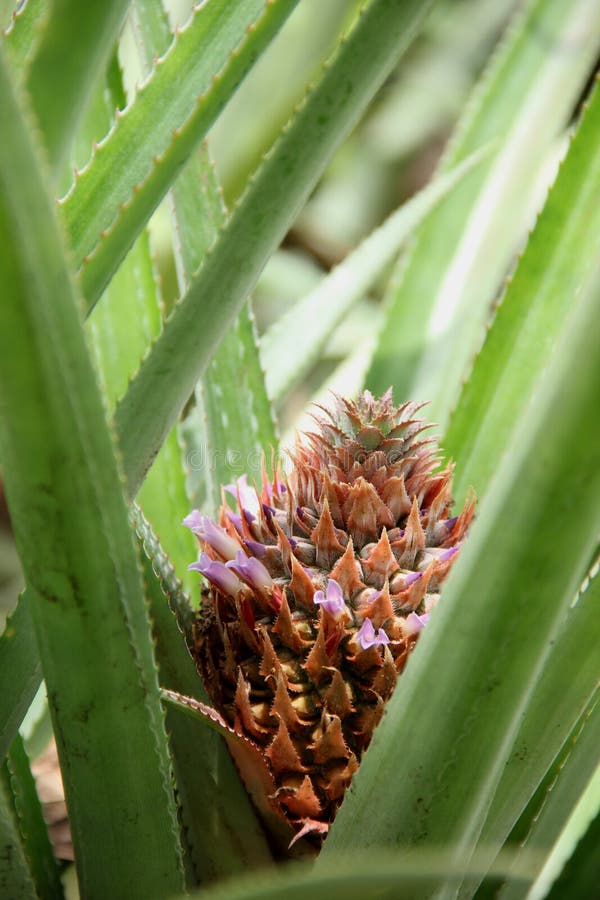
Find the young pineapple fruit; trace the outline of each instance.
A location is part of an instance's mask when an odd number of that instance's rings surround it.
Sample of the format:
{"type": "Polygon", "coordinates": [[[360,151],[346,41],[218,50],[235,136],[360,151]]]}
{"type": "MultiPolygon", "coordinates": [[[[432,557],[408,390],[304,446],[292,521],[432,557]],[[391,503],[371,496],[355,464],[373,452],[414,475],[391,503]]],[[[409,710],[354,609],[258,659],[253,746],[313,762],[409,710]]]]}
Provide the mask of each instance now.
{"type": "Polygon", "coordinates": [[[459,516],[451,516],[451,464],[440,470],[436,442],[422,434],[429,426],[415,415],[423,404],[407,403],[395,408],[390,391],[377,400],[367,391],[355,402],[337,398],[335,408],[316,419],[318,428],[297,441],[288,478],[265,476],[259,493],[243,477],[225,489],[235,497],[237,511],[222,503],[219,525],[194,510],[184,522],[198,537],[204,552],[193,566],[208,579],[195,634],[194,657],[216,711],[240,739],[229,744],[258,807],[288,821],[298,837],[312,833],[315,844],[331,823],[409,655],[439,598],[440,587],[456,559],[475,507],[471,495],[459,516]]]}

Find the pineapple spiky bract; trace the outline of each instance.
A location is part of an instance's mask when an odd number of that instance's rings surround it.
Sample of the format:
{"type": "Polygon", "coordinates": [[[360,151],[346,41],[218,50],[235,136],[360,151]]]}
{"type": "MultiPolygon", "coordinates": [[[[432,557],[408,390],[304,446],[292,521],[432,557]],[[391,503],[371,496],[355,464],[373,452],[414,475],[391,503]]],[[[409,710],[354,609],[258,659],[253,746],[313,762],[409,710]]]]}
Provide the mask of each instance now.
{"type": "Polygon", "coordinates": [[[474,498],[470,496],[459,516],[451,516],[451,464],[440,470],[436,441],[423,435],[428,426],[416,415],[423,404],[407,403],[394,408],[390,390],[378,400],[367,391],[355,402],[337,398],[334,409],[315,416],[318,428],[297,441],[288,478],[264,476],[260,490],[249,487],[244,477],[228,489],[238,503],[236,512],[224,502],[218,525],[195,511],[184,521],[197,535],[204,550],[194,565],[208,580],[196,630],[193,652],[212,702],[235,733],[244,739],[252,755],[240,754],[240,768],[257,804],[287,820],[298,836],[312,833],[315,844],[333,819],[409,655],[438,600],[440,586],[454,562],[474,511],[474,498]]]}

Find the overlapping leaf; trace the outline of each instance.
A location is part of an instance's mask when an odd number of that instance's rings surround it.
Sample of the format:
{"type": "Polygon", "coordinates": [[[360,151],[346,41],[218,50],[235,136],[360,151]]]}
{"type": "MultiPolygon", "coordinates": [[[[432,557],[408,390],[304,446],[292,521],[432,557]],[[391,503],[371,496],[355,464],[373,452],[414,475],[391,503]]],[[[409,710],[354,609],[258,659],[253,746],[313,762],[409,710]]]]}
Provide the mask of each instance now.
{"type": "Polygon", "coordinates": [[[2,57],[0,67],[1,116],[6,128],[0,151],[1,206],[0,211],[0,261],[5,288],[0,333],[0,387],[2,399],[1,459],[15,535],[28,585],[28,597],[53,714],[83,892],[90,897],[125,896],[137,889],[148,896],[180,890],[183,883],[169,761],[147,613],[114,449],[85,342],[52,203],[2,57]]]}

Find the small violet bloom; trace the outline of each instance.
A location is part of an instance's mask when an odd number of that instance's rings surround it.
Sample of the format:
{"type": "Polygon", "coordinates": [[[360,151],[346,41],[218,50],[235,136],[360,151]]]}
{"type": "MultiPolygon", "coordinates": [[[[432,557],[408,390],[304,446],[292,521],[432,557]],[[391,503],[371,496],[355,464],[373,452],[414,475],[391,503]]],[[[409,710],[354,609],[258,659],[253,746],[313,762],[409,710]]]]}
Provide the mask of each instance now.
{"type": "Polygon", "coordinates": [[[438,558],[438,562],[445,562],[451,558],[459,551],[460,547],[458,544],[454,546],[449,548],[443,551],[438,558]]]}
{"type": "Polygon", "coordinates": [[[345,613],[346,609],[342,588],[335,579],[328,579],[326,590],[326,594],[321,590],[317,590],[314,595],[313,601],[316,605],[320,605],[327,613],[335,619],[337,619],[345,613]]]}
{"type": "Polygon", "coordinates": [[[409,635],[419,633],[428,622],[430,617],[430,613],[426,613],[419,615],[412,611],[406,618],[404,623],[405,629],[409,635]]]}
{"type": "Polygon", "coordinates": [[[404,581],[403,587],[406,588],[410,586],[415,582],[421,578],[423,573],[419,572],[412,572],[405,576],[404,581]]]}
{"type": "Polygon", "coordinates": [[[198,510],[194,510],[183,520],[183,524],[187,527],[203,541],[222,557],[227,560],[234,558],[236,554],[240,549],[240,545],[236,540],[229,536],[225,530],[214,522],[209,518],[200,514],[198,510]]]}
{"type": "Polygon", "coordinates": [[[243,550],[239,550],[234,559],[226,563],[227,568],[234,571],[238,575],[248,584],[256,590],[270,590],[273,586],[273,581],[266,567],[257,559],[253,557],[247,557],[243,550]]]}
{"type": "Polygon", "coordinates": [[[225,490],[234,496],[238,501],[240,506],[244,511],[249,519],[253,521],[260,512],[260,502],[256,490],[247,484],[247,475],[243,474],[233,484],[225,485],[225,490]]]}
{"type": "Polygon", "coordinates": [[[205,551],[201,555],[200,560],[189,565],[187,569],[198,571],[208,579],[214,586],[225,594],[234,595],[241,589],[242,585],[240,581],[237,577],[224,563],[211,559],[205,551]]]}
{"type": "Polygon", "coordinates": [[[383,628],[379,628],[377,635],[370,618],[366,617],[361,628],[357,634],[357,638],[363,650],[365,650],[371,647],[389,644],[390,640],[383,628]]]}

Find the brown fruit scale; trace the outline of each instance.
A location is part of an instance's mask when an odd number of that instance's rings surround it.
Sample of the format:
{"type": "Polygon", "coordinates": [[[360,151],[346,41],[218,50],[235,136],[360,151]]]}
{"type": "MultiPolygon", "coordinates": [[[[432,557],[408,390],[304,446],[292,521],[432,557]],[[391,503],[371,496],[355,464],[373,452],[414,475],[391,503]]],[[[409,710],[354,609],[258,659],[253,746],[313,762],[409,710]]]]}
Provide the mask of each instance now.
{"type": "Polygon", "coordinates": [[[201,562],[193,565],[209,578],[195,632],[194,657],[213,704],[242,742],[230,741],[230,747],[258,808],[288,820],[298,837],[312,832],[318,841],[333,819],[422,628],[437,603],[441,585],[453,564],[474,512],[475,498],[470,494],[460,515],[450,518],[452,463],[440,470],[437,444],[422,434],[429,426],[416,415],[423,404],[409,402],[395,408],[389,391],[377,400],[367,391],[354,402],[336,397],[335,408],[316,417],[317,430],[298,439],[291,457],[293,465],[288,478],[266,476],[258,494],[241,479],[234,490],[238,504],[237,514],[223,502],[219,528],[195,512],[186,521],[205,547],[201,562]]]}

